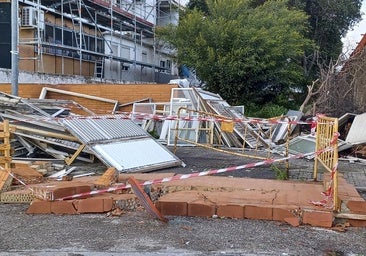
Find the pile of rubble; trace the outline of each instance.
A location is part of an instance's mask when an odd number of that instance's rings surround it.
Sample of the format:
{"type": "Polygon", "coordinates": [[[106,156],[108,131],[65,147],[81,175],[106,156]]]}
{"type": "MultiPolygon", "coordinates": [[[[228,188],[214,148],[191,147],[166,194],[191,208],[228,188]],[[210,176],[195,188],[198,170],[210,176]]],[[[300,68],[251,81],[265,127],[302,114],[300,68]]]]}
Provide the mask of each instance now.
{"type": "MultiPolygon", "coordinates": [[[[170,102],[160,103],[150,103],[135,102],[132,112],[106,115],[96,115],[90,110],[71,100],[27,99],[0,93],[1,120],[9,122],[8,129],[3,131],[3,162],[8,164],[0,174],[0,203],[31,203],[27,213],[46,213],[69,214],[104,212],[119,214],[124,210],[135,209],[145,201],[131,191],[129,183],[130,173],[140,182],[157,179],[169,179],[174,173],[166,173],[161,175],[141,173],[185,164],[163,145],[174,146],[198,145],[215,149],[235,150],[262,151],[281,154],[298,154],[315,152],[315,136],[309,132],[314,120],[301,121],[302,113],[297,111],[289,111],[286,116],[268,120],[244,117],[244,106],[232,107],[218,95],[196,88],[173,88],[170,102]],[[98,159],[105,167],[102,173],[88,172],[76,173],[75,163],[95,163],[98,159]],[[115,185],[120,189],[109,189],[115,185]],[[302,129],[305,125],[306,134],[302,129]]],[[[360,115],[347,114],[339,119],[339,130],[341,135],[338,143],[340,152],[351,152],[352,156],[346,159],[364,161],[356,157],[365,157],[366,134],[359,128],[365,126],[366,114],[360,115]]],[[[192,202],[183,201],[177,206],[166,198],[157,204],[159,209],[166,214],[178,213],[182,215],[187,214],[191,203],[201,201],[199,209],[210,204],[207,210],[209,214],[217,215],[218,202],[213,203],[213,199],[203,199],[192,192],[192,202]]],[[[169,192],[192,190],[191,184],[167,186],[144,186],[145,192],[153,202],[169,192]]],[[[251,213],[245,214],[239,209],[240,218],[256,215],[256,205],[251,213]]],[[[229,207],[230,217],[238,217],[229,207]]],[[[242,208],[246,201],[236,206],[232,209],[242,208]]],[[[329,226],[329,216],[326,212],[326,226],[329,226]]],[[[290,212],[301,207],[293,202],[295,206],[290,212]]],[[[273,210],[270,206],[271,219],[273,210]]],[[[252,188],[258,193],[258,188],[252,188]]]]}

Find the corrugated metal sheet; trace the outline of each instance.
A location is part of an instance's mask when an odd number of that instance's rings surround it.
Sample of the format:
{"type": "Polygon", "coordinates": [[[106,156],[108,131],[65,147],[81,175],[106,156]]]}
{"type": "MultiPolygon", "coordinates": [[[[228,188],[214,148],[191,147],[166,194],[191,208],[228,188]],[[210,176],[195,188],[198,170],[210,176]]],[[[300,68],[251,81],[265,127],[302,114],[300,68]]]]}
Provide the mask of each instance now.
{"type": "Polygon", "coordinates": [[[134,122],[123,117],[114,116],[114,118],[101,116],[99,117],[66,119],[62,121],[68,130],[91,150],[103,162],[107,165],[115,167],[117,170],[125,172],[140,171],[149,171],[169,167],[180,165],[182,162],[173,154],[162,145],[153,139],[150,135],[134,122]]]}
{"type": "Polygon", "coordinates": [[[76,136],[86,144],[100,141],[117,139],[135,137],[148,136],[147,132],[130,120],[126,119],[122,116],[116,116],[113,118],[106,118],[102,117],[86,118],[81,119],[77,118],[63,120],[63,124],[76,136]]]}

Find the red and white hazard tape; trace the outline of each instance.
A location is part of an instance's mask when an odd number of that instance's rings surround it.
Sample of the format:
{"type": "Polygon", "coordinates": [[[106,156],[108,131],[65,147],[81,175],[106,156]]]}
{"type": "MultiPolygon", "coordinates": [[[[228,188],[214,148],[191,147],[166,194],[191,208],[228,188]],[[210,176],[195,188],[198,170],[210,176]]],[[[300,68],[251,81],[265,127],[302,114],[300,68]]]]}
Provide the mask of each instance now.
{"type": "MultiPolygon", "coordinates": [[[[248,118],[249,119],[233,118],[228,117],[226,118],[217,118],[201,116],[199,117],[193,117],[189,116],[179,117],[175,115],[166,116],[162,115],[151,114],[141,113],[120,113],[122,114],[109,115],[87,116],[70,117],[62,118],[44,118],[45,121],[52,120],[60,120],[64,119],[68,120],[77,119],[120,119],[143,120],[166,121],[178,121],[176,120],[185,121],[197,121],[220,122],[226,122],[254,124],[260,124],[269,125],[282,124],[295,125],[300,124],[307,125],[311,125],[311,127],[316,127],[317,121],[311,121],[307,122],[301,121],[290,121],[275,119],[270,119],[248,118]]],[[[19,120],[10,120],[11,123],[23,122],[28,120],[17,121],[19,120]]],[[[34,121],[32,118],[28,121],[34,121]]]]}
{"type": "MultiPolygon", "coordinates": [[[[331,171],[330,181],[327,190],[324,192],[322,192],[322,195],[326,197],[322,200],[318,201],[311,201],[312,204],[316,206],[322,206],[326,208],[332,209],[334,207],[333,194],[334,177],[337,171],[338,167],[338,160],[334,165],[331,171]]],[[[338,139],[340,135],[339,132],[336,132],[333,136],[333,138],[330,143],[330,145],[332,145],[336,144],[338,139]]]]}
{"type": "MultiPolygon", "coordinates": [[[[226,168],[200,172],[191,174],[185,174],[169,177],[158,179],[146,181],[138,185],[145,186],[155,184],[159,184],[179,180],[210,175],[246,169],[262,166],[269,165],[273,163],[285,161],[291,159],[299,159],[314,155],[319,155],[323,153],[328,152],[333,150],[332,145],[337,142],[338,137],[340,133],[335,133],[329,147],[313,152],[303,154],[299,154],[278,159],[270,159],[255,163],[251,163],[239,166],[235,166],[226,168]]],[[[104,189],[96,190],[89,192],[72,195],[60,198],[55,200],[64,200],[73,199],[81,197],[94,195],[104,193],[117,191],[130,188],[132,187],[128,184],[123,184],[104,189]]],[[[331,177],[331,182],[333,182],[335,173],[337,169],[337,163],[333,169],[331,177]]],[[[312,202],[315,204],[317,202],[312,202]]]]}
{"type": "MultiPolygon", "coordinates": [[[[332,150],[332,148],[326,148],[317,152],[313,152],[304,154],[300,154],[278,159],[270,159],[263,161],[255,163],[251,163],[239,166],[235,166],[226,168],[219,169],[206,171],[190,174],[185,174],[179,175],[158,179],[150,180],[139,184],[143,186],[155,184],[159,184],[179,180],[210,175],[221,173],[230,172],[245,169],[272,164],[273,163],[285,161],[291,159],[298,159],[313,155],[318,154],[332,150]]],[[[104,193],[118,191],[132,187],[128,184],[122,184],[116,186],[104,189],[96,190],[89,192],[72,195],[56,199],[54,200],[65,200],[94,195],[104,193]]]]}
{"type": "Polygon", "coordinates": [[[8,170],[3,168],[2,166],[1,169],[7,172],[10,176],[16,180],[26,188],[33,192],[34,195],[35,193],[35,191],[31,188],[33,187],[31,187],[24,182],[13,174],[12,172],[8,170]]]}

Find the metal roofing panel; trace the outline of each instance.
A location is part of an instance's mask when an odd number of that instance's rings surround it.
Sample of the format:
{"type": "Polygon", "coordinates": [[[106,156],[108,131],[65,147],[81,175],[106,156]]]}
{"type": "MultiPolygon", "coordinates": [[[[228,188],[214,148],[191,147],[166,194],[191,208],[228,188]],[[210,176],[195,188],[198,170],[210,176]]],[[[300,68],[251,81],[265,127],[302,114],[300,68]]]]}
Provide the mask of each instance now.
{"type": "Polygon", "coordinates": [[[365,130],[366,124],[366,113],[362,113],[364,114],[357,115],[354,119],[351,127],[349,131],[345,141],[352,144],[358,144],[365,143],[366,141],[366,128],[365,130]]]}
{"type": "Polygon", "coordinates": [[[113,117],[109,116],[95,116],[88,118],[76,118],[63,120],[62,123],[69,129],[71,133],[87,146],[97,157],[107,165],[115,167],[117,170],[126,172],[133,171],[149,171],[162,168],[180,165],[182,162],[173,154],[162,145],[157,142],[145,131],[138,125],[132,121],[127,119],[123,116],[114,115],[113,117]]]}
{"type": "Polygon", "coordinates": [[[98,117],[90,118],[84,118],[64,119],[63,123],[71,132],[73,134],[86,144],[93,143],[100,141],[110,140],[135,137],[148,136],[147,132],[130,120],[124,119],[125,117],[120,116],[115,116],[113,119],[109,118],[98,117]]]}
{"type": "Polygon", "coordinates": [[[127,140],[103,144],[98,144],[91,147],[96,152],[101,160],[107,164],[116,168],[117,170],[125,172],[154,170],[157,169],[174,166],[181,164],[181,161],[169,151],[151,138],[145,138],[143,139],[127,140]]]}

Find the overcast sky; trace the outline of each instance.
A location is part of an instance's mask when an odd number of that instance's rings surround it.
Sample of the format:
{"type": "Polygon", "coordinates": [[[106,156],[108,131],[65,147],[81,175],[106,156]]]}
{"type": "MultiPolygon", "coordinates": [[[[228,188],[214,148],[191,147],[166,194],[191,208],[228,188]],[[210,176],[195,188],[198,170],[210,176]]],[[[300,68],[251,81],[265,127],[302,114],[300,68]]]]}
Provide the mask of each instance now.
{"type": "Polygon", "coordinates": [[[366,0],[363,0],[361,11],[363,14],[363,20],[354,27],[353,30],[349,31],[347,35],[343,40],[344,46],[344,52],[346,53],[350,53],[354,50],[356,46],[360,41],[362,37],[366,32],[366,0]]]}

